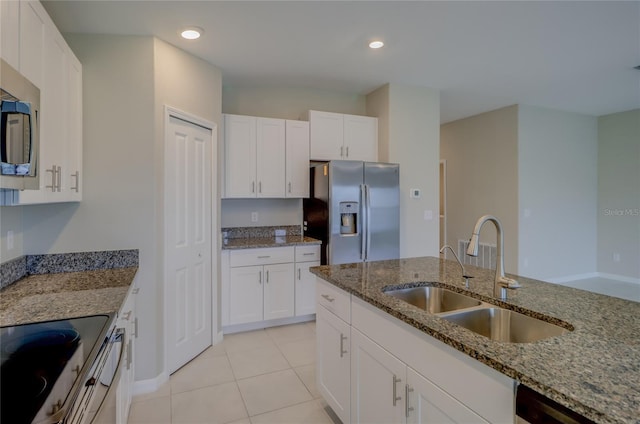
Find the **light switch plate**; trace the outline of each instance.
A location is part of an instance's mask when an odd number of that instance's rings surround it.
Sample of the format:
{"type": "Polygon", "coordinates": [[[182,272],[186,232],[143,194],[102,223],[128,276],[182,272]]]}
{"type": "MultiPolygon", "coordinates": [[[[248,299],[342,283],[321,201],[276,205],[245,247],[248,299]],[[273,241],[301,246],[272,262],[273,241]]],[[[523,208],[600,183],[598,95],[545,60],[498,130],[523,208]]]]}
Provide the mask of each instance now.
{"type": "Polygon", "coordinates": [[[286,236],[286,230],[284,229],[276,229],[275,232],[275,236],[277,237],[281,237],[286,236]]]}

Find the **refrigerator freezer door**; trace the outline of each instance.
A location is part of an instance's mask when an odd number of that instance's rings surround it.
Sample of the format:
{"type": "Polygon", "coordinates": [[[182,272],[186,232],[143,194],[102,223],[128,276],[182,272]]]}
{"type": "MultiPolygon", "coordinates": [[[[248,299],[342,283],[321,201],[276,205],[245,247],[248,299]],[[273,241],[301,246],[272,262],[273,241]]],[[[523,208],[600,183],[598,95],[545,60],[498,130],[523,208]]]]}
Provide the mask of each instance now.
{"type": "Polygon", "coordinates": [[[367,238],[367,249],[365,261],[371,261],[399,258],[399,208],[400,204],[399,187],[399,166],[395,164],[376,163],[364,162],[364,182],[368,189],[366,223],[368,229],[367,238]]]}
{"type": "Polygon", "coordinates": [[[363,182],[363,161],[330,161],[329,166],[330,207],[329,216],[330,239],[328,244],[329,250],[329,264],[333,265],[347,263],[359,262],[363,261],[362,248],[361,192],[360,187],[363,182]],[[349,219],[354,219],[355,234],[341,234],[341,204],[358,204],[358,212],[349,219]]]}

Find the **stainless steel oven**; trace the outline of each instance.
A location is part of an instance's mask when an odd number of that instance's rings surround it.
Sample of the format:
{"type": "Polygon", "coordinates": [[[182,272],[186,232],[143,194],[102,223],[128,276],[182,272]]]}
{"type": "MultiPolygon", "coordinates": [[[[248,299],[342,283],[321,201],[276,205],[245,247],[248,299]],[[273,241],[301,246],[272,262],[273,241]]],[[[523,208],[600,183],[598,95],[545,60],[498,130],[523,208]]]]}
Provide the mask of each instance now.
{"type": "Polygon", "coordinates": [[[39,189],[39,177],[37,164],[39,147],[39,132],[40,90],[32,83],[4,61],[0,59],[0,189],[39,189]]]}
{"type": "Polygon", "coordinates": [[[18,424],[25,423],[54,424],[115,423],[115,399],[127,335],[124,329],[116,328],[114,314],[110,314],[28,324],[0,328],[1,362],[0,381],[0,422],[18,424]]]}

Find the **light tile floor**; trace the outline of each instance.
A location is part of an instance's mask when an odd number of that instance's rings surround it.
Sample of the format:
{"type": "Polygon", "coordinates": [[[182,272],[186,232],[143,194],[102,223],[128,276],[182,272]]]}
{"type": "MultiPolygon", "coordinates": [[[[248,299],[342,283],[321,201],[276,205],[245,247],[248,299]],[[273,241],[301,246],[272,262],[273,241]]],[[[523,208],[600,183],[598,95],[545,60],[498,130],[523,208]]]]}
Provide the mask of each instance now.
{"type": "Polygon", "coordinates": [[[156,392],[134,397],[128,423],[170,424],[196,423],[217,424],[334,424],[337,420],[317,391],[315,385],[315,322],[304,323],[224,336],[223,342],[208,349],[171,376],[169,381],[156,392]]]}

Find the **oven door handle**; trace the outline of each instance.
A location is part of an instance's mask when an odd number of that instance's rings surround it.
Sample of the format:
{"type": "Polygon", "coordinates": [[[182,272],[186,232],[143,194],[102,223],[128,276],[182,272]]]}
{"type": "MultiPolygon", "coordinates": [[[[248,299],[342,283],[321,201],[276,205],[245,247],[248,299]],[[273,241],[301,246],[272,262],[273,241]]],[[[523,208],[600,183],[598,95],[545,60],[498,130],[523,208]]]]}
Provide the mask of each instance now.
{"type": "MultiPolygon", "coordinates": [[[[126,342],[126,332],[124,328],[117,328],[109,340],[110,350],[115,348],[116,343],[121,345],[117,363],[110,383],[102,399],[101,399],[95,415],[91,421],[91,423],[98,423],[97,419],[99,418],[107,402],[106,401],[114,389],[114,386],[117,386],[122,369],[124,355],[126,350],[125,346],[126,342]]],[[[94,380],[94,384],[100,384],[100,376],[94,380]]]]}

